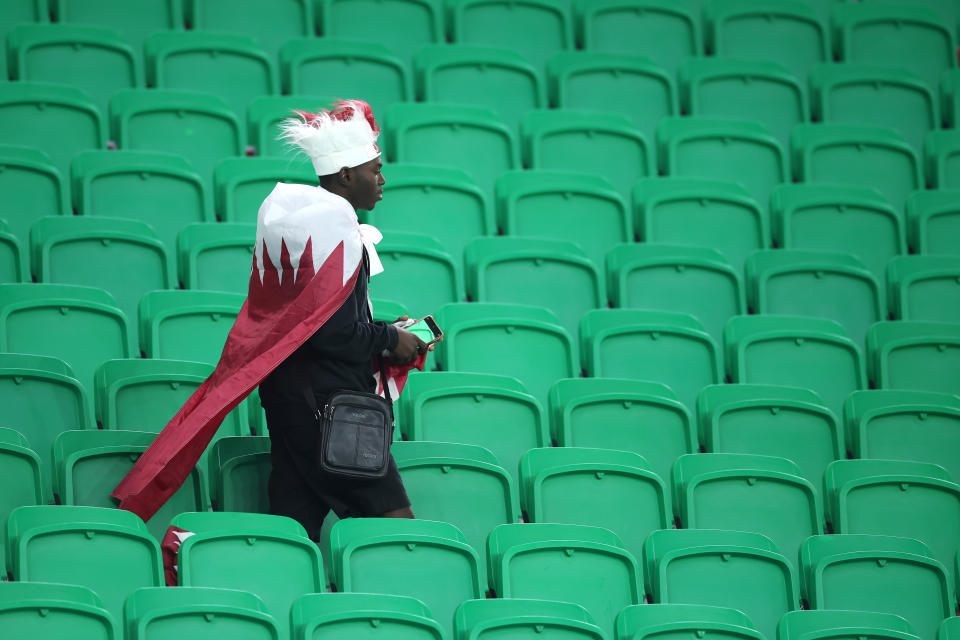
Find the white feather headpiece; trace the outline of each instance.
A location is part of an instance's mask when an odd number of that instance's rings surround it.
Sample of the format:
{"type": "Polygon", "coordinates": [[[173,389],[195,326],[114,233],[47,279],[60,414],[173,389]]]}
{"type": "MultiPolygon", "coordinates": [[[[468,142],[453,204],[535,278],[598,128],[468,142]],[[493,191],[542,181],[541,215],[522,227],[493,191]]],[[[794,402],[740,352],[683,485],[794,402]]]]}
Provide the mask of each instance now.
{"type": "Polygon", "coordinates": [[[318,177],[333,174],[345,167],[354,167],[374,159],[380,155],[380,150],[376,142],[380,129],[375,120],[370,105],[362,100],[346,100],[335,104],[332,110],[322,110],[316,114],[296,110],[297,117],[285,120],[281,125],[281,139],[300,148],[311,160],[318,177]]]}

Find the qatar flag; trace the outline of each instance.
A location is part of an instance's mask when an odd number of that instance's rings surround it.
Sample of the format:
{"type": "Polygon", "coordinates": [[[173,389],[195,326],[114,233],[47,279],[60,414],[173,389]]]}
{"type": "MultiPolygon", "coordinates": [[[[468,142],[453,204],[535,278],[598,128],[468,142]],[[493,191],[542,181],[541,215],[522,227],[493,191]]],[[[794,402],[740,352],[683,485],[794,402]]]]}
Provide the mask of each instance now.
{"type": "MultiPolygon", "coordinates": [[[[355,286],[365,247],[369,257],[371,275],[383,271],[373,245],[381,236],[372,226],[360,225],[352,206],[343,198],[318,187],[296,184],[278,184],[261,206],[248,297],[230,331],[220,359],[213,373],[194,393],[160,433],[110,495],[120,501],[119,506],[147,520],[180,488],[226,416],[278,366],[313,334],[347,299],[355,286]]],[[[414,365],[389,366],[388,381],[395,401],[412,366],[423,367],[422,356],[414,365]]]]}

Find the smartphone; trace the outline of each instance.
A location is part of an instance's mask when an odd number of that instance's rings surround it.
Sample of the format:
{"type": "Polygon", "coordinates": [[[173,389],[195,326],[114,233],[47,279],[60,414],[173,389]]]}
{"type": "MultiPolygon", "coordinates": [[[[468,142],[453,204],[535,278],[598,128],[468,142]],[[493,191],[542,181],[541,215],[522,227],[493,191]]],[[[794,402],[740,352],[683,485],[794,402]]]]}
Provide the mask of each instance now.
{"type": "Polygon", "coordinates": [[[444,334],[431,315],[428,315],[409,326],[405,329],[413,333],[429,346],[441,340],[444,334]]]}

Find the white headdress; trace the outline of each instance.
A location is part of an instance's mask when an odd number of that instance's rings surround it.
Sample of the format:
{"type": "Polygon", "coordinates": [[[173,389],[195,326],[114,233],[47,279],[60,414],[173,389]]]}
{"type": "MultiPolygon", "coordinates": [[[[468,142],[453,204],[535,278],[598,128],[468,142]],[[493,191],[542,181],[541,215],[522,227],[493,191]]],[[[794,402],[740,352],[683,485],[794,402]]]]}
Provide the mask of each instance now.
{"type": "Polygon", "coordinates": [[[342,167],[354,167],[374,159],[380,155],[380,150],[376,142],[380,129],[375,120],[370,105],[362,100],[346,100],[335,104],[332,110],[322,110],[316,114],[296,110],[297,117],[286,120],[281,125],[281,139],[300,148],[311,160],[317,175],[322,176],[337,173],[342,167]]]}

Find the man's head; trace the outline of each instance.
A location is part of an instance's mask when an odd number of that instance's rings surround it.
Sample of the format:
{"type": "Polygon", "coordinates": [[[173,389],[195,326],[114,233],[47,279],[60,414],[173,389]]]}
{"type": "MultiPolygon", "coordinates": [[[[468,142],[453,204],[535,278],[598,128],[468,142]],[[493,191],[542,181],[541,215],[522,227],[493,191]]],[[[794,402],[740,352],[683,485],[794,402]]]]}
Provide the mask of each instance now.
{"type": "Polygon", "coordinates": [[[319,176],[321,186],[325,189],[343,197],[356,209],[372,210],[378,201],[382,198],[383,186],[385,181],[381,172],[382,166],[382,159],[378,157],[357,166],[349,168],[345,167],[340,169],[337,173],[323,176],[319,176]]]}

